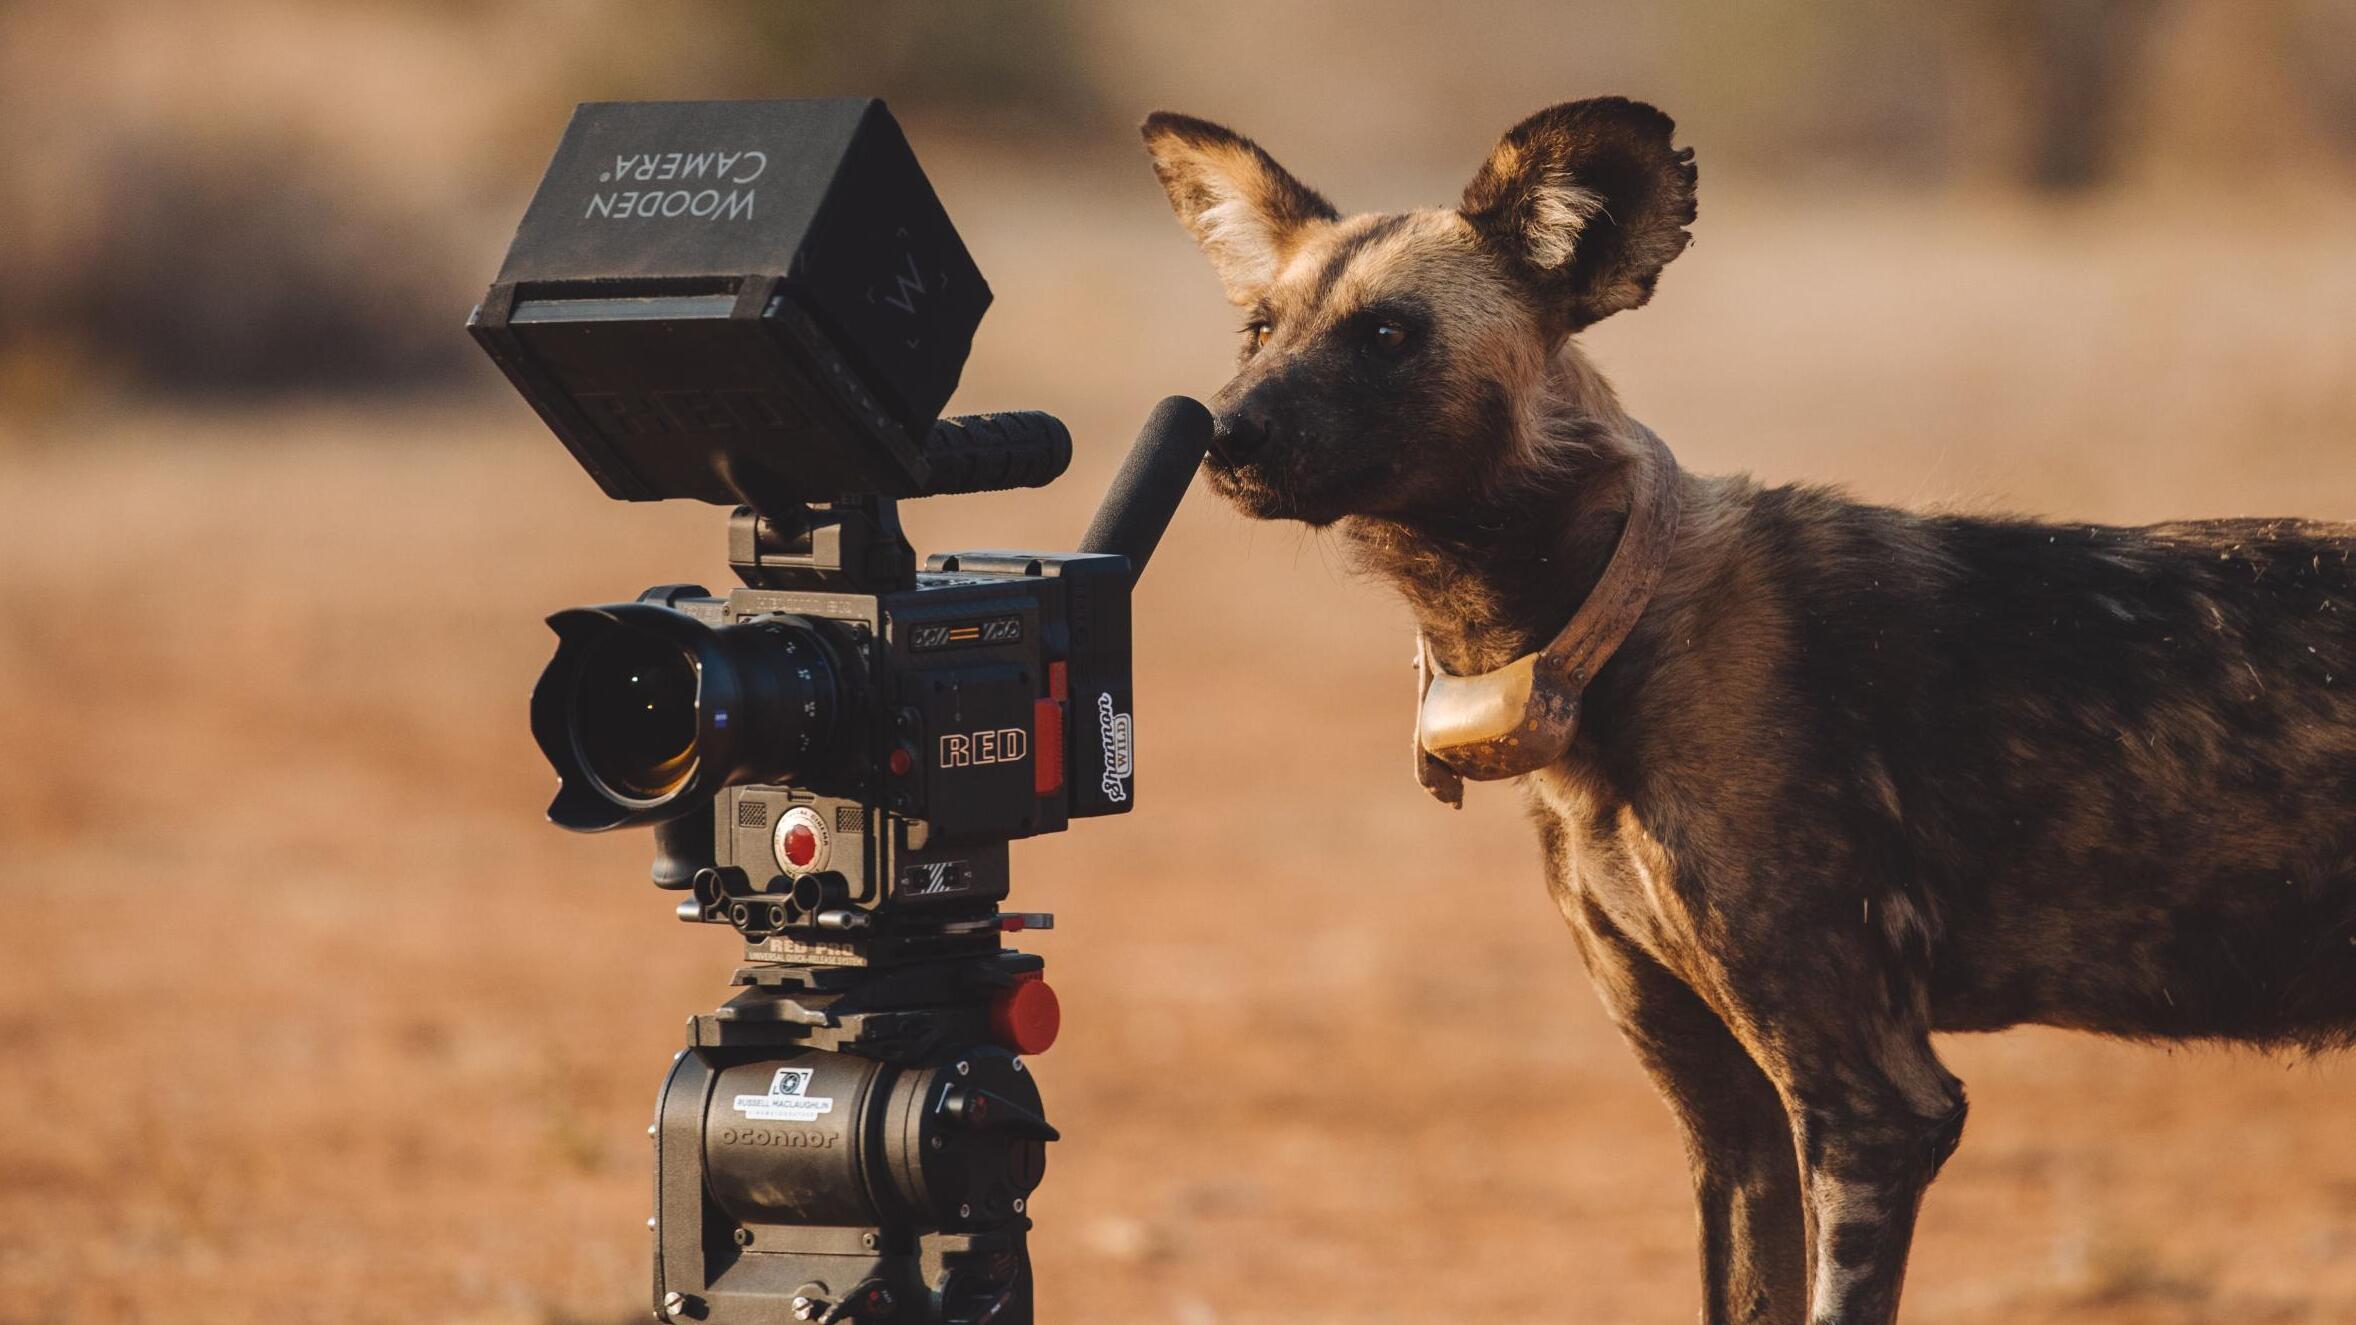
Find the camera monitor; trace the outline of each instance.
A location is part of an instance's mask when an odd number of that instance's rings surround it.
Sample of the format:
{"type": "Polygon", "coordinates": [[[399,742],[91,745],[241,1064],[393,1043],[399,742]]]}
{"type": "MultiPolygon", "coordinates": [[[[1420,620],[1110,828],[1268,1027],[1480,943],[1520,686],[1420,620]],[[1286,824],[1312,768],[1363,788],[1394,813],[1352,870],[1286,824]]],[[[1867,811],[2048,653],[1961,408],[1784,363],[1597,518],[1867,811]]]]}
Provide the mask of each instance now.
{"type": "MultiPolygon", "coordinates": [[[[953,389],[991,294],[883,102],[874,100],[583,104],[575,112],[470,330],[608,496],[628,500],[685,498],[770,509],[855,496],[901,497],[1041,481],[1049,475],[968,474],[975,439],[933,425],[953,389]]],[[[1009,453],[993,439],[991,459],[1004,464],[1009,453]]]]}

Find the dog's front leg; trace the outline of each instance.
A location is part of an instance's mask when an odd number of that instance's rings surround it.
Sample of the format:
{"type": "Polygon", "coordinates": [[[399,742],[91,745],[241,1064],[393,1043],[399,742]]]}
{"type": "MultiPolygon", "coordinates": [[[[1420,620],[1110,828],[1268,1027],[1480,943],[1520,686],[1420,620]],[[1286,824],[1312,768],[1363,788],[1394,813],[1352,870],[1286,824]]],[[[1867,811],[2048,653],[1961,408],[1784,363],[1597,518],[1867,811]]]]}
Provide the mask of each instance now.
{"type": "Polygon", "coordinates": [[[1923,1194],[1959,1139],[1965,1115],[1964,1092],[1933,1055],[1925,1029],[1869,1020],[1833,1025],[1820,1016],[1772,1026],[1753,1045],[1775,1044],[1776,1052],[1765,1055],[1789,1102],[1797,1132],[1808,1217],[1811,1325],[1886,1325],[1895,1320],[1912,1235],[1923,1194]]]}
{"type": "Polygon", "coordinates": [[[1776,1088],[1712,1010],[1684,983],[1621,934],[1600,911],[1580,906],[1573,920],[1583,954],[1602,999],[1682,1125],[1699,1211],[1704,1296],[1703,1325],[1801,1325],[1807,1309],[1808,1278],[1801,1193],[1793,1130],[1776,1088]]]}

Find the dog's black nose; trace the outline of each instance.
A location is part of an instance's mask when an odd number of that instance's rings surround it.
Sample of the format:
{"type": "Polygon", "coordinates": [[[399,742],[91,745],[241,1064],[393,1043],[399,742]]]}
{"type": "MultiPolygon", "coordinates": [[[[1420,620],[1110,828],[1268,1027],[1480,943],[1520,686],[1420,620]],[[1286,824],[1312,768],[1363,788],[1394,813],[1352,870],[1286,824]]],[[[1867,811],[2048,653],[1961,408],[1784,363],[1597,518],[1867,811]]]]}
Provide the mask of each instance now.
{"type": "Polygon", "coordinates": [[[1220,459],[1229,464],[1244,464],[1268,442],[1270,429],[1261,421],[1242,415],[1228,415],[1218,417],[1209,449],[1220,459]]]}

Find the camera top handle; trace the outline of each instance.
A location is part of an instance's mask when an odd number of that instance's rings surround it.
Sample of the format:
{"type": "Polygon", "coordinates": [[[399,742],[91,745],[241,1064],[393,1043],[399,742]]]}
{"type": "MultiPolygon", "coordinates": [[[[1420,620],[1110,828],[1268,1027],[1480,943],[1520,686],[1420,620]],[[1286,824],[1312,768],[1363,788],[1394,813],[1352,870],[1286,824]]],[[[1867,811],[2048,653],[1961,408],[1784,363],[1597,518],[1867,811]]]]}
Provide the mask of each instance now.
{"type": "Polygon", "coordinates": [[[1063,473],[1072,456],[1072,442],[1067,427],[1052,415],[1036,411],[1011,411],[988,414],[946,417],[933,424],[918,448],[930,472],[915,496],[934,496],[1045,486],[1063,473]]]}
{"type": "MultiPolygon", "coordinates": [[[[1079,543],[1081,552],[1126,556],[1133,578],[1140,575],[1183,499],[1205,453],[1214,429],[1214,418],[1203,405],[1187,396],[1170,396],[1158,403],[1143,425],[1079,543]]],[[[933,471],[920,496],[1044,486],[1062,473],[1072,456],[1069,432],[1058,419],[1042,411],[1017,411],[941,419],[929,432],[921,448],[933,471]]]]}

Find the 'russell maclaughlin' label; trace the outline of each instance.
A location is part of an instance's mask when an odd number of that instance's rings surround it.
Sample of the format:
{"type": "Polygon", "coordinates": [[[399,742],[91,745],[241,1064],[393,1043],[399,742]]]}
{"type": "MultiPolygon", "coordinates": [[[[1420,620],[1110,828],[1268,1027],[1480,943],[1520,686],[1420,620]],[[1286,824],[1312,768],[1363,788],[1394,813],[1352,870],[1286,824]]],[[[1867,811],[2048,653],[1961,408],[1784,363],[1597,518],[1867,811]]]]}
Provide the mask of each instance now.
{"type": "Polygon", "coordinates": [[[735,151],[655,152],[615,155],[612,167],[599,175],[599,184],[615,186],[592,192],[583,219],[667,219],[683,217],[726,220],[749,219],[754,215],[757,191],[750,186],[765,173],[769,161],[765,152],[752,149],[735,151]]]}
{"type": "Polygon", "coordinates": [[[768,1094],[738,1094],[733,1101],[733,1108],[750,1120],[810,1122],[832,1111],[834,1100],[830,1097],[817,1097],[806,1094],[814,1072],[811,1068],[784,1067],[775,1070],[768,1094]]]}

